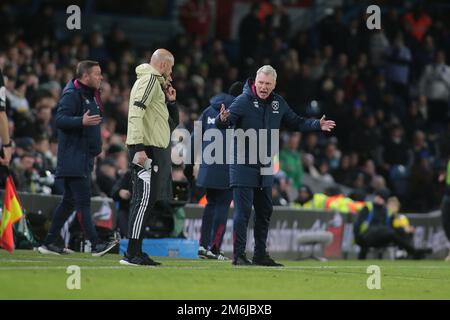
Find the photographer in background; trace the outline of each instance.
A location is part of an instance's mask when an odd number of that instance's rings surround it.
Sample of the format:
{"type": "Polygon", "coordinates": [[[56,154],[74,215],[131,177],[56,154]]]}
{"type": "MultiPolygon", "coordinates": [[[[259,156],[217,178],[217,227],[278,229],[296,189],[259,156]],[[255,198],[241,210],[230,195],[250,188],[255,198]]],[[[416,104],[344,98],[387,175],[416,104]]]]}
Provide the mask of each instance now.
{"type": "Polygon", "coordinates": [[[428,254],[432,253],[431,249],[416,249],[409,240],[395,230],[393,223],[393,216],[389,214],[387,205],[390,194],[390,190],[386,189],[381,189],[375,193],[375,197],[373,201],[373,206],[370,210],[366,205],[358,214],[354,227],[355,242],[360,246],[360,251],[358,259],[365,260],[370,247],[379,248],[386,247],[393,244],[402,249],[406,250],[409,256],[414,259],[423,259],[428,254]]]}

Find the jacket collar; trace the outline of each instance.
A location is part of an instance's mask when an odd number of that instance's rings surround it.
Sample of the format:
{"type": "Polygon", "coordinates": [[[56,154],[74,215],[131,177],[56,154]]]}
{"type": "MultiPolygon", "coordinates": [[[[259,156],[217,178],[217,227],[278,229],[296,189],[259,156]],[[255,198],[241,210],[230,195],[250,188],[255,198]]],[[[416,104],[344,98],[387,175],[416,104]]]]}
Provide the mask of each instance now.
{"type": "Polygon", "coordinates": [[[81,90],[90,94],[94,95],[96,90],[97,89],[95,89],[83,84],[82,82],[77,79],[75,79],[73,80],[73,84],[76,90],[81,90]]]}
{"type": "Polygon", "coordinates": [[[136,73],[138,76],[145,74],[149,74],[149,73],[155,76],[161,85],[164,85],[166,81],[165,79],[158,70],[156,70],[153,66],[148,63],[146,63],[139,65],[136,69],[136,73]]]}
{"type": "Polygon", "coordinates": [[[72,82],[76,90],[80,90],[84,93],[87,93],[93,97],[96,101],[99,107],[102,112],[104,111],[104,108],[103,103],[101,99],[101,95],[100,90],[95,89],[85,85],[81,83],[78,79],[74,79],[72,82]]]}

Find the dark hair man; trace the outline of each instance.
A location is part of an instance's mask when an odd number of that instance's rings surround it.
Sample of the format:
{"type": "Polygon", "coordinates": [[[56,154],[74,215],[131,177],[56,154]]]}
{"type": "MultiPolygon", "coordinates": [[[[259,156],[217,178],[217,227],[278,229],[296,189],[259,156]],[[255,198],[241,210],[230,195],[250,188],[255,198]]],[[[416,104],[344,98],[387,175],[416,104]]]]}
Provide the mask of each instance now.
{"type": "Polygon", "coordinates": [[[56,125],[58,132],[58,148],[56,177],[62,179],[64,184],[64,194],[61,202],[54,213],[51,226],[43,245],[37,250],[42,254],[58,254],[65,253],[64,249],[57,246],[55,240],[68,217],[76,210],[84,231],[92,244],[92,256],[102,256],[117,245],[118,241],[101,242],[97,234],[91,215],[91,175],[94,165],[95,157],[102,152],[102,144],[100,132],[100,125],[102,121],[102,107],[99,90],[102,79],[101,69],[98,62],[86,60],[78,63],[76,71],[76,79],[69,81],[63,91],[57,107],[56,120],[56,125]]]}

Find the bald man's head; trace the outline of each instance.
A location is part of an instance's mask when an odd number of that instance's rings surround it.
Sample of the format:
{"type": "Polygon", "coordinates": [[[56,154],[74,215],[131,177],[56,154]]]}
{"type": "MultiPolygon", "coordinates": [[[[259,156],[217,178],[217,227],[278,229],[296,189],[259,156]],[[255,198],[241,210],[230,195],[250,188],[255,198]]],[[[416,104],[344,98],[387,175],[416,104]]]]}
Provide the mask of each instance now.
{"type": "Polygon", "coordinates": [[[151,65],[157,70],[167,79],[171,78],[172,69],[174,65],[174,57],[171,52],[165,49],[161,48],[155,51],[152,55],[150,62],[151,65]]]}

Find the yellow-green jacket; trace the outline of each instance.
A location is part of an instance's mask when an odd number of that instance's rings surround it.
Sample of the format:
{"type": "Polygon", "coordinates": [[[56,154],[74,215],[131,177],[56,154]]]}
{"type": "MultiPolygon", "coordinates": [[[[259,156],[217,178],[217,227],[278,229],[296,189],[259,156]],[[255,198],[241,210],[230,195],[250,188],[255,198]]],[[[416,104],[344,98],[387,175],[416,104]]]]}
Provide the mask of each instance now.
{"type": "Polygon", "coordinates": [[[166,148],[169,144],[170,139],[169,114],[166,104],[166,99],[162,87],[165,81],[164,77],[155,69],[149,64],[141,64],[136,69],[137,79],[133,86],[130,94],[128,120],[127,145],[134,145],[153,146],[161,148],[166,148]]]}

